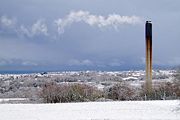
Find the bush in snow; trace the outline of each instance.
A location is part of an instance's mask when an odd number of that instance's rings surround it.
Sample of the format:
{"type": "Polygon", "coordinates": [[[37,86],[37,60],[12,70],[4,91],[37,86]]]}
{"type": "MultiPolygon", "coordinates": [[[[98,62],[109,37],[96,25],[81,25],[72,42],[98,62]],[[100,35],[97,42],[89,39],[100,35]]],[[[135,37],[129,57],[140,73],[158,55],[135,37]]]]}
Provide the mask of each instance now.
{"type": "Polygon", "coordinates": [[[42,98],[45,103],[50,103],[67,102],[80,102],[89,101],[93,101],[101,97],[102,97],[102,93],[100,91],[93,87],[88,85],[82,84],[62,84],[50,83],[46,83],[43,87],[41,93],[39,94],[41,99],[42,98]]]}
{"type": "Polygon", "coordinates": [[[174,86],[175,85],[171,82],[163,82],[159,84],[153,86],[152,92],[151,94],[147,94],[145,89],[143,85],[142,87],[141,94],[141,97],[145,100],[159,100],[172,99],[176,99],[177,97],[174,86]]]}
{"type": "Polygon", "coordinates": [[[135,93],[131,86],[127,83],[125,82],[121,82],[119,83],[114,85],[107,90],[106,93],[107,98],[115,100],[133,100],[135,96],[135,93]]]}
{"type": "Polygon", "coordinates": [[[174,91],[178,98],[180,98],[180,68],[178,71],[177,69],[177,74],[175,76],[175,80],[174,78],[173,83],[174,91]]]}

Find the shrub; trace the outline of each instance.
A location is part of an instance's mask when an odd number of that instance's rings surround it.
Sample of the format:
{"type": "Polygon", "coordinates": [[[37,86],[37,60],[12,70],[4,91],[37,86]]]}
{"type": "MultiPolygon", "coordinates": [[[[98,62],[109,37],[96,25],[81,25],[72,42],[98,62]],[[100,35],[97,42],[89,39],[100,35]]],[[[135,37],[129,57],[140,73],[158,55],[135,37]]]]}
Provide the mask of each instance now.
{"type": "Polygon", "coordinates": [[[50,103],[67,102],[80,102],[89,101],[93,101],[101,97],[102,97],[102,93],[94,87],[84,84],[59,84],[59,85],[55,83],[46,83],[43,87],[41,93],[39,94],[40,98],[42,98],[45,103],[50,103]]]}
{"type": "Polygon", "coordinates": [[[127,83],[125,82],[121,82],[119,83],[114,85],[107,90],[107,97],[108,99],[119,100],[133,100],[135,96],[135,93],[131,86],[127,83]]]}
{"type": "Polygon", "coordinates": [[[175,76],[175,80],[174,78],[173,83],[174,91],[178,98],[179,97],[180,99],[180,68],[178,71],[177,69],[177,74],[175,76]]]}
{"type": "Polygon", "coordinates": [[[174,86],[174,84],[170,82],[163,82],[157,85],[154,85],[154,86],[151,93],[149,94],[147,94],[145,89],[143,85],[142,87],[141,94],[141,97],[145,100],[159,100],[172,99],[176,99],[177,97],[174,86]]]}

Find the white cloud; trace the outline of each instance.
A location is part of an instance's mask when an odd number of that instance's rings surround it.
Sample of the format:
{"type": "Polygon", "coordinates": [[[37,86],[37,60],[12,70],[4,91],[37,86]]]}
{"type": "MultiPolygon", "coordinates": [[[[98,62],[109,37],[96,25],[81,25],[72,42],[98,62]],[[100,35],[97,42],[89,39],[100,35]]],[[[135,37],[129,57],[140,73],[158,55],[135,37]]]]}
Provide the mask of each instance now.
{"type": "Polygon", "coordinates": [[[25,35],[29,37],[31,37],[32,36],[30,30],[28,29],[23,25],[20,26],[19,35],[25,35]]]}
{"type": "Polygon", "coordinates": [[[38,20],[33,24],[31,25],[33,26],[22,25],[24,24],[18,24],[16,19],[14,18],[9,18],[6,16],[0,16],[0,28],[1,32],[3,32],[7,34],[11,34],[13,33],[18,35],[21,36],[33,37],[39,35],[49,36],[48,35],[48,29],[47,25],[46,25],[44,20],[40,19],[38,20]]]}
{"type": "Polygon", "coordinates": [[[47,36],[48,34],[48,30],[47,25],[43,22],[45,21],[39,20],[37,22],[32,25],[32,29],[31,32],[32,30],[32,35],[42,34],[47,36]]]}
{"type": "MultiPolygon", "coordinates": [[[[0,66],[11,65],[13,63],[13,59],[10,59],[0,58],[0,66]]],[[[14,59],[14,61],[15,61],[15,60],[14,59]]]]}
{"type": "Polygon", "coordinates": [[[117,59],[113,59],[109,64],[110,66],[115,67],[121,66],[121,65],[125,63],[117,59]]]}
{"type": "Polygon", "coordinates": [[[17,28],[18,30],[17,25],[16,22],[17,24],[17,22],[15,18],[11,18],[6,16],[0,16],[0,34],[9,35],[16,35],[17,33],[17,28]]]}
{"type": "Polygon", "coordinates": [[[38,20],[30,27],[29,28],[24,26],[25,25],[21,25],[19,29],[19,34],[25,35],[29,37],[33,37],[39,35],[43,35],[48,36],[48,28],[44,21],[42,20],[38,20]]]}
{"type": "Polygon", "coordinates": [[[137,16],[121,16],[117,14],[111,14],[106,17],[105,16],[97,15],[90,14],[88,11],[80,11],[82,10],[75,12],[71,12],[64,18],[62,18],[55,20],[55,24],[57,25],[58,29],[58,33],[61,34],[64,32],[65,27],[69,26],[74,23],[81,22],[83,22],[91,26],[97,26],[99,28],[108,27],[112,27],[116,29],[121,25],[123,24],[127,24],[131,25],[140,24],[142,23],[142,18],[141,18],[137,16]]]}
{"type": "Polygon", "coordinates": [[[23,61],[22,64],[24,66],[37,66],[38,64],[34,62],[30,61],[23,61]]]}
{"type": "Polygon", "coordinates": [[[13,65],[26,66],[36,66],[39,64],[31,60],[27,60],[12,58],[0,58],[0,66],[6,66],[13,65]]]}
{"type": "Polygon", "coordinates": [[[87,59],[83,60],[71,59],[69,62],[70,67],[71,66],[75,66],[73,65],[78,66],[92,66],[93,64],[93,62],[92,61],[87,59]]]}
{"type": "Polygon", "coordinates": [[[16,22],[15,23],[15,19],[11,19],[6,16],[1,16],[0,19],[0,25],[6,27],[13,27],[14,26],[16,22]]]}
{"type": "MultiPolygon", "coordinates": [[[[110,14],[107,16],[95,15],[91,14],[87,11],[85,11],[79,10],[81,11],[71,12],[66,16],[64,18],[60,18],[58,19],[53,21],[55,24],[58,30],[58,34],[60,34],[64,33],[64,29],[69,26],[70,26],[74,23],[81,22],[88,24],[90,26],[94,26],[98,28],[111,27],[117,29],[120,25],[124,24],[131,25],[140,24],[142,23],[142,19],[140,17],[136,16],[121,16],[117,14],[110,14]]],[[[57,36],[57,32],[51,31],[49,31],[49,29],[54,30],[53,26],[48,26],[51,28],[48,28],[47,24],[46,24],[44,19],[40,19],[31,25],[29,25],[22,23],[17,23],[16,25],[16,19],[9,18],[6,16],[0,16],[0,27],[2,27],[2,28],[1,32],[5,32],[7,34],[12,33],[10,34],[14,33],[22,37],[23,36],[30,37],[30,38],[41,35],[47,37],[48,35],[51,39],[56,37],[53,36],[57,36]],[[9,31],[10,29],[10,32],[9,33],[5,31],[9,31]]]]}
{"type": "Polygon", "coordinates": [[[87,59],[85,61],[84,59],[81,63],[82,65],[91,66],[93,65],[93,62],[87,59]]]}

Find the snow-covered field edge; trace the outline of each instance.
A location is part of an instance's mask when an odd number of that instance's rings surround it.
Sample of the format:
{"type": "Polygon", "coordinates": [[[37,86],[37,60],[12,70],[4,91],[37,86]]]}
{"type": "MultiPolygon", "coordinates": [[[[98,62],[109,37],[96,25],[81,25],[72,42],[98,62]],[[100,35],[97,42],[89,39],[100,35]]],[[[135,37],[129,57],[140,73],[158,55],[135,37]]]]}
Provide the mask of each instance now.
{"type": "Polygon", "coordinates": [[[164,101],[130,101],[108,102],[94,102],[72,103],[68,103],[48,104],[1,104],[0,107],[0,119],[5,120],[180,120],[180,101],[178,100],[168,100],[164,101]]]}

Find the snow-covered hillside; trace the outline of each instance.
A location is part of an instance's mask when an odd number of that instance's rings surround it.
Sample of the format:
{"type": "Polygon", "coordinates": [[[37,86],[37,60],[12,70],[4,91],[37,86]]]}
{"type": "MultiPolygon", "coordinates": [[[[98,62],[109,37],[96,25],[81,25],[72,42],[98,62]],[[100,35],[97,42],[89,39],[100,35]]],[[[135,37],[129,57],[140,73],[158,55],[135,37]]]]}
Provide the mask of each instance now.
{"type": "Polygon", "coordinates": [[[77,103],[71,103],[51,104],[1,104],[0,107],[0,120],[180,120],[180,101],[175,100],[173,101],[132,101],[110,102],[99,102],[77,103]]]}

